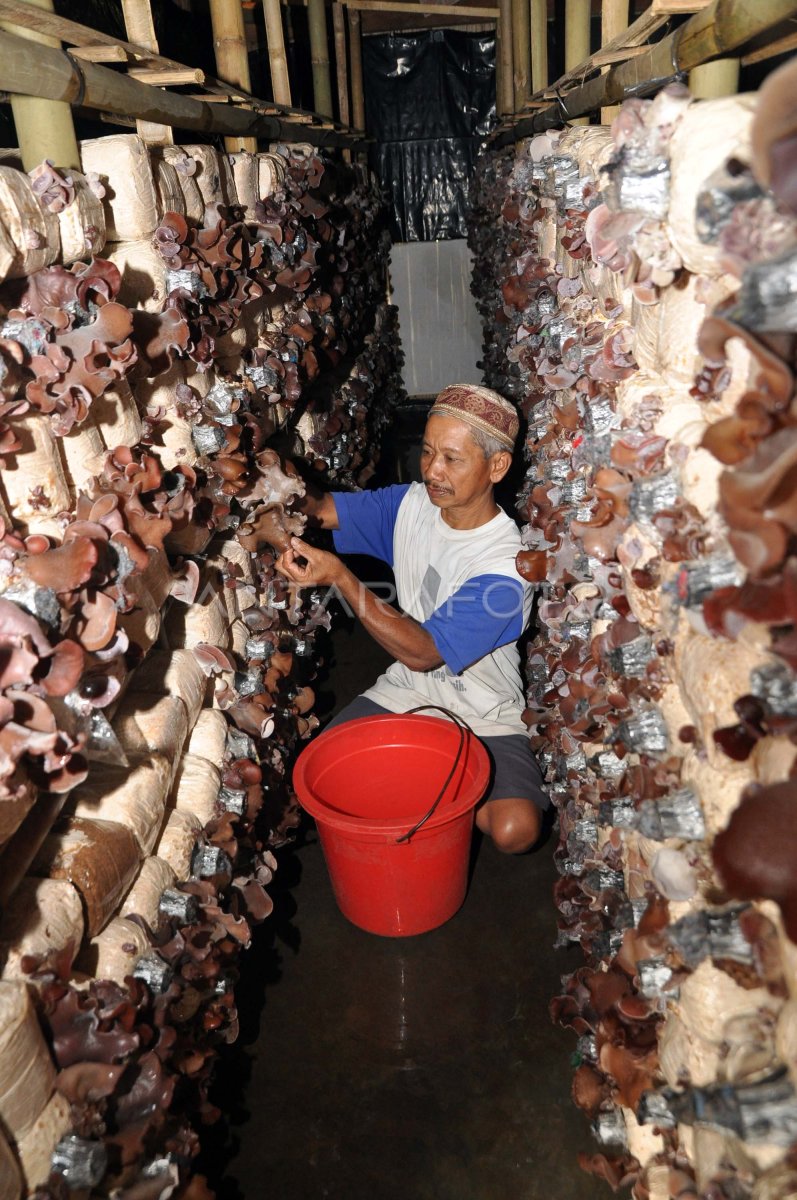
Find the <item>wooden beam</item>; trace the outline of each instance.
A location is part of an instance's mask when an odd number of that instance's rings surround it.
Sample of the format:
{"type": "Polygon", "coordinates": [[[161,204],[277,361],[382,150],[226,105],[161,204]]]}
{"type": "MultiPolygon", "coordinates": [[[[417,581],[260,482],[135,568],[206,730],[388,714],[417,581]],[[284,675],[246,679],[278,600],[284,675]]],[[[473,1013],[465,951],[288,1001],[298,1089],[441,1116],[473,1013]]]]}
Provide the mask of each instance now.
{"type": "Polygon", "coordinates": [[[440,16],[452,15],[474,17],[486,20],[498,20],[500,13],[499,8],[452,4],[411,3],[400,0],[340,0],[351,10],[383,12],[404,12],[417,15],[440,16]]]}
{"type": "Polygon", "coordinates": [[[668,18],[675,15],[685,15],[692,14],[706,5],[698,3],[693,0],[652,0],[650,8],[650,13],[652,17],[657,17],[663,15],[668,18]]]}
{"type": "MultiPolygon", "coordinates": [[[[262,108],[258,108],[258,113],[265,116],[275,116],[286,123],[314,125],[325,128],[333,128],[333,122],[324,122],[315,114],[298,110],[287,110],[264,104],[262,108]]],[[[202,92],[189,94],[186,98],[210,105],[230,106],[232,103],[231,98],[222,94],[202,92]]],[[[242,107],[242,111],[248,111],[242,107]]]]}
{"type": "MultiPolygon", "coordinates": [[[[121,46],[136,62],[184,70],[187,64],[180,63],[143,46],[111,36],[48,11],[35,8],[25,0],[0,0],[0,21],[11,20],[16,24],[59,39],[70,46],[95,45],[121,46]]],[[[253,112],[271,115],[276,110],[282,120],[297,115],[313,120],[316,114],[281,103],[274,105],[239,91],[237,95],[253,112]]],[[[208,103],[215,94],[221,103],[227,104],[231,93],[230,85],[213,78],[206,78],[204,87],[207,94],[199,98],[208,103]]],[[[340,144],[348,144],[345,136],[357,141],[358,131],[336,126],[344,137],[340,144]]],[[[117,115],[129,118],[130,113],[120,111],[117,115]]],[[[104,111],[100,105],[98,111],[104,111]]]]}
{"type": "Polygon", "coordinates": [[[3,84],[9,91],[79,104],[83,107],[166,124],[185,130],[234,136],[260,137],[270,140],[302,141],[321,146],[349,146],[362,139],[358,132],[314,125],[298,126],[290,121],[288,115],[273,116],[257,111],[257,101],[253,99],[253,107],[245,109],[229,103],[210,104],[206,96],[202,101],[139,82],[124,74],[90,62],[78,63],[63,51],[31,42],[7,33],[0,33],[0,60],[3,64],[3,84]]]}
{"type": "Polygon", "coordinates": [[[748,66],[791,51],[797,48],[797,32],[779,38],[767,45],[759,47],[749,52],[741,58],[741,66],[748,66]]]}
{"type": "Polygon", "coordinates": [[[185,68],[180,70],[167,68],[131,68],[128,72],[129,76],[142,82],[162,87],[177,86],[189,84],[203,84],[205,80],[204,72],[199,69],[185,68]]]}
{"type": "MultiPolygon", "coordinates": [[[[159,49],[149,0],[121,0],[126,32],[131,41],[157,54],[159,49]]],[[[136,128],[139,135],[149,145],[162,146],[175,144],[171,127],[165,124],[145,121],[136,121],[136,128]]]]}
{"type": "MultiPolygon", "coordinates": [[[[674,15],[684,12],[684,5],[688,3],[691,14],[701,11],[713,0],[654,0],[653,4],[640,15],[625,31],[602,46],[600,54],[640,47],[647,49],[646,44],[651,36],[674,15]]],[[[558,78],[553,86],[556,90],[547,89],[542,92],[533,92],[532,99],[548,99],[574,85],[582,85],[589,76],[597,71],[599,66],[591,55],[558,78]]]]}
{"type": "Polygon", "coordinates": [[[612,65],[640,55],[647,51],[647,46],[639,46],[637,47],[628,47],[614,51],[608,50],[600,50],[591,56],[591,60],[594,66],[600,67],[612,65]]]}
{"type": "Polygon", "coordinates": [[[131,58],[155,63],[164,66],[181,68],[185,65],[161,55],[146,46],[123,40],[47,11],[37,9],[27,0],[0,0],[0,19],[3,23],[10,21],[19,26],[56,38],[70,46],[91,45],[121,46],[131,58]]]}
{"type": "Polygon", "coordinates": [[[128,62],[128,55],[121,45],[89,45],[73,47],[71,52],[75,57],[95,62],[128,62]]]}
{"type": "Polygon", "coordinates": [[[282,19],[282,8],[279,0],[263,0],[263,5],[273,97],[277,103],[291,105],[291,93],[282,19]]]}
{"type": "MultiPolygon", "coordinates": [[[[618,103],[652,81],[667,81],[677,74],[690,71],[700,64],[729,53],[797,15],[797,0],[757,0],[756,4],[729,5],[726,0],[713,0],[671,34],[646,48],[645,53],[612,67],[607,73],[588,80],[567,92],[563,98],[567,118],[588,114],[606,105],[618,103]]],[[[562,102],[521,119],[508,128],[500,128],[488,138],[488,146],[497,148],[550,129],[560,128],[563,122],[562,102]]]]}

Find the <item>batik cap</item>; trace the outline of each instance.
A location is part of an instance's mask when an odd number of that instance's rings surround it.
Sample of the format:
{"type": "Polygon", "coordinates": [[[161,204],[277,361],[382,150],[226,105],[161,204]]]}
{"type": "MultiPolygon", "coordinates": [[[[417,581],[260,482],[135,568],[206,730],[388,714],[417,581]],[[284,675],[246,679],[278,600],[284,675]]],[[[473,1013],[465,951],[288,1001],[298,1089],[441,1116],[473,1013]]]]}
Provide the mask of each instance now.
{"type": "Polygon", "coordinates": [[[519,428],[519,420],[514,406],[494,391],[476,384],[455,384],[447,387],[438,395],[429,412],[429,416],[440,415],[454,417],[499,440],[508,451],[513,451],[519,428]]]}

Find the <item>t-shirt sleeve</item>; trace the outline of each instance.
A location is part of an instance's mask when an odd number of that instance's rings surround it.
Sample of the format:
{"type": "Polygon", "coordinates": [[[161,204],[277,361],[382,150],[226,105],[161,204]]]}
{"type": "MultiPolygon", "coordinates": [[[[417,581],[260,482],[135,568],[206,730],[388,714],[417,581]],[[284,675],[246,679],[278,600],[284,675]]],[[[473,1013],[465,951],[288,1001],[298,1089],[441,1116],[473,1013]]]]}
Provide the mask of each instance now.
{"type": "Polygon", "coordinates": [[[334,547],[338,553],[367,554],[380,559],[393,567],[393,532],[399,507],[411,485],[402,484],[374,490],[356,493],[338,492],[333,493],[339,527],[333,534],[334,547]]]}
{"type": "Polygon", "coordinates": [[[470,579],[435,610],[421,626],[430,633],[445,664],[456,674],[501,646],[516,641],[522,633],[524,624],[524,589],[521,582],[502,575],[483,574],[470,579]]]}

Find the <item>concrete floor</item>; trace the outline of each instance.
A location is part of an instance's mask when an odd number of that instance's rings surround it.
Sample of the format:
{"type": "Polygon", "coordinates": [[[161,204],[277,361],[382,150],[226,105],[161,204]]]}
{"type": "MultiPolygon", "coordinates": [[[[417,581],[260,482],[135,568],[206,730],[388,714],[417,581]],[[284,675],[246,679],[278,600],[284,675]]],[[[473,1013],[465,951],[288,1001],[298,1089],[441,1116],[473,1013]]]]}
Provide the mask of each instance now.
{"type": "MultiPolygon", "coordinates": [[[[224,1200],[594,1200],[610,1193],[576,1166],[576,1151],[594,1148],[586,1122],[569,1098],[574,1036],[552,1025],[546,1009],[562,975],[581,964],[580,952],[552,951],[554,936],[552,837],[540,850],[519,858],[503,857],[487,842],[475,843],[472,882],[463,908],[447,925],[422,937],[393,940],[371,936],[350,925],[336,909],[314,828],[309,827],[297,848],[281,852],[274,911],[245,960],[240,992],[241,1038],[223,1058],[213,1098],[225,1115],[206,1140],[201,1166],[224,1200]]],[[[333,635],[334,663],[320,697],[322,710],[337,711],[383,669],[386,658],[357,626],[341,624],[333,635]]]]}

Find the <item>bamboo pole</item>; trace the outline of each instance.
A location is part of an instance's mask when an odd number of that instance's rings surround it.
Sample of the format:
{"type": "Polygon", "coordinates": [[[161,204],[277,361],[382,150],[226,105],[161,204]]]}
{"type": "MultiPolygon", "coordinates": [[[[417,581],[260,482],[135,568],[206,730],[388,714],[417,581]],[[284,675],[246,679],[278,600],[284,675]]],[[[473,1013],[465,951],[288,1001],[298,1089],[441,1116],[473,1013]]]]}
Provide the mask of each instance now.
{"type": "Polygon", "coordinates": [[[331,116],[333,111],[328,43],[328,33],[324,0],[307,0],[307,11],[310,39],[311,60],[313,84],[313,108],[321,114],[331,116]]]}
{"type": "Polygon", "coordinates": [[[529,0],[511,0],[512,10],[512,43],[514,102],[514,111],[521,111],[529,97],[530,69],[530,19],[529,0]]]}
{"type": "MultiPolygon", "coordinates": [[[[243,136],[291,142],[298,141],[319,146],[350,146],[359,139],[328,125],[319,126],[224,103],[211,103],[141,83],[113,70],[91,62],[78,62],[60,50],[28,41],[7,33],[0,33],[0,57],[4,86],[11,92],[80,104],[86,108],[170,124],[176,129],[239,137],[243,136]]],[[[313,114],[305,114],[310,121],[313,114]]]]}
{"type": "Polygon", "coordinates": [[[499,19],[496,23],[495,32],[495,65],[494,70],[495,102],[496,112],[499,118],[507,114],[502,101],[502,91],[501,30],[500,13],[499,19]]]}
{"type": "Polygon", "coordinates": [[[284,6],[284,25],[286,54],[289,72],[291,69],[296,73],[297,67],[296,32],[292,8],[287,2],[284,6]]]}
{"type": "MultiPolygon", "coordinates": [[[[566,0],[565,33],[565,70],[569,71],[589,57],[591,42],[590,34],[591,0],[566,0]]],[[[571,120],[571,124],[585,125],[589,123],[588,118],[582,117],[571,120]]]]}
{"type": "Polygon", "coordinates": [[[532,94],[548,86],[548,50],[547,39],[548,33],[547,0],[530,0],[531,48],[532,94]]]}
{"type": "Polygon", "coordinates": [[[711,59],[730,52],[797,15],[797,0],[757,0],[756,5],[746,4],[733,7],[724,0],[713,1],[668,36],[646,48],[645,52],[616,65],[606,75],[599,75],[564,94],[563,101],[516,122],[513,127],[498,131],[487,143],[494,149],[548,129],[559,128],[562,123],[562,102],[568,115],[574,117],[593,112],[605,105],[618,103],[642,84],[655,80],[666,81],[711,59]]]}
{"type": "MultiPolygon", "coordinates": [[[[28,94],[15,94],[4,80],[3,87],[12,91],[10,102],[24,169],[28,171],[47,158],[60,167],[79,169],[81,164],[70,106],[65,103],[28,94]]],[[[44,46],[61,50],[60,40],[3,21],[0,29],[44,46]]],[[[30,5],[53,12],[52,0],[29,0],[30,5]]],[[[5,71],[0,74],[5,79],[5,71]]]]}
{"type": "Polygon", "coordinates": [[[499,18],[496,29],[497,35],[497,78],[496,99],[499,115],[511,114],[514,110],[513,52],[512,35],[512,0],[499,0],[499,18]]]}
{"type": "MultiPolygon", "coordinates": [[[[601,46],[605,46],[621,35],[628,28],[629,20],[629,0],[602,0],[601,23],[601,46]]],[[[610,124],[619,111],[619,106],[608,106],[601,109],[601,124],[610,124]]]]}
{"type": "Polygon", "coordinates": [[[263,5],[273,97],[276,103],[291,105],[291,95],[289,75],[282,21],[282,6],[279,0],[263,0],[263,5]]]}
{"type": "Polygon", "coordinates": [[[689,74],[689,90],[695,99],[711,99],[737,94],[739,85],[740,65],[740,58],[721,58],[697,66],[689,74]]]}
{"type": "Polygon", "coordinates": [[[361,29],[361,20],[359,11],[348,8],[350,67],[353,123],[356,129],[365,130],[365,117],[363,79],[361,29]]]}
{"type": "MultiPolygon", "coordinates": [[[[122,8],[127,36],[130,41],[157,53],[159,49],[152,14],[150,0],[122,0],[122,8]]],[[[161,146],[174,144],[173,132],[170,126],[151,122],[136,121],[137,134],[149,145],[161,146]]]]}
{"type": "Polygon", "coordinates": [[[339,115],[340,121],[345,124],[350,124],[350,108],[349,99],[345,17],[343,5],[336,1],[333,5],[333,21],[335,45],[335,54],[339,115]]]}
{"type": "MultiPolygon", "coordinates": [[[[347,60],[347,46],[344,5],[336,0],[333,4],[333,21],[335,45],[335,56],[338,97],[339,119],[344,124],[350,124],[350,109],[347,60]]],[[[344,149],[343,157],[346,162],[352,161],[350,151],[344,149]]]]}
{"type": "MultiPolygon", "coordinates": [[[[240,0],[210,0],[210,11],[213,34],[215,56],[219,78],[224,82],[240,87],[247,92],[252,92],[243,16],[240,0]]],[[[257,153],[257,143],[256,138],[229,136],[225,138],[225,149],[231,153],[244,152],[257,153]]]]}
{"type": "Polygon", "coordinates": [[[150,0],[122,0],[122,8],[127,36],[130,41],[157,52],[159,48],[155,31],[151,8],[150,0]]]}

